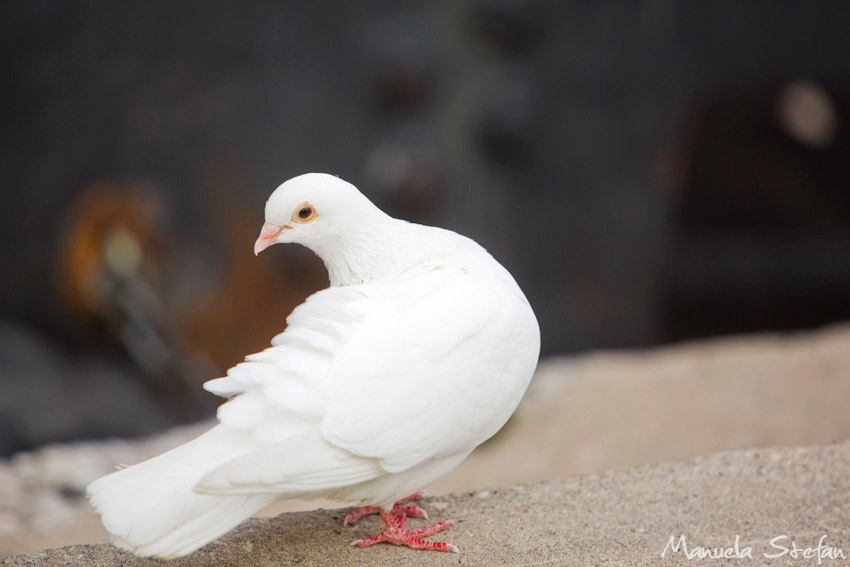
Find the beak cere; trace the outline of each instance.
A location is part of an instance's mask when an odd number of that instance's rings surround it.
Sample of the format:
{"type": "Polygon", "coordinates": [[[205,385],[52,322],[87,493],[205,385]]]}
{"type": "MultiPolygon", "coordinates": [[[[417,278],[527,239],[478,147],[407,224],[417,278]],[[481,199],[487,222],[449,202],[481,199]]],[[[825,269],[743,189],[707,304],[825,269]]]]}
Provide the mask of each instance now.
{"type": "Polygon", "coordinates": [[[259,236],[255,243],[254,248],[255,255],[258,255],[263,250],[276,243],[275,240],[279,234],[287,227],[280,226],[269,223],[265,223],[262,228],[259,236]]]}

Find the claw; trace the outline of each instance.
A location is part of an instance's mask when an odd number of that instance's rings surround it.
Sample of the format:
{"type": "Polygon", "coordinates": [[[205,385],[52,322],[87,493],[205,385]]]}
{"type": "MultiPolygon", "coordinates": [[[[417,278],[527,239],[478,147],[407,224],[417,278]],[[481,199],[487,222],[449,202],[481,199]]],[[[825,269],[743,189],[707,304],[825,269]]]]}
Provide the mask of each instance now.
{"type": "Polygon", "coordinates": [[[414,517],[418,518],[429,519],[427,511],[417,506],[407,506],[403,508],[403,510],[407,517],[414,517]]]}
{"type": "Polygon", "coordinates": [[[362,517],[366,515],[375,514],[379,512],[378,508],[371,506],[367,506],[357,509],[356,509],[349,513],[344,520],[343,524],[346,526],[352,524],[362,517]]]}

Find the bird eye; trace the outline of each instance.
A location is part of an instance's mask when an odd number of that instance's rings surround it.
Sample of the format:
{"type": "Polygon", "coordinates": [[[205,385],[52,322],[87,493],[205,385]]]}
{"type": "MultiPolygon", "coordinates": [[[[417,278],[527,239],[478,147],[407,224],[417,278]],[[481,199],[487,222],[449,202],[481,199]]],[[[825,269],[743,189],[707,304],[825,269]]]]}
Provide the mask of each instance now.
{"type": "Polygon", "coordinates": [[[318,216],[314,208],[310,204],[305,202],[298,206],[295,210],[292,216],[292,222],[307,223],[312,221],[318,216]]]}

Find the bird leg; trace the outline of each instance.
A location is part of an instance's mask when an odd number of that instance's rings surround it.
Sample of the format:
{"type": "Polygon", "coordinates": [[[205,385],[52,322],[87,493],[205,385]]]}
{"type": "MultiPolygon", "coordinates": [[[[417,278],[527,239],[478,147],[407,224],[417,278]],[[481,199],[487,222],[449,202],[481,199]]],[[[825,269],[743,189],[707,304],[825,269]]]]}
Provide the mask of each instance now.
{"type": "Polygon", "coordinates": [[[420,500],[429,496],[429,493],[425,490],[420,490],[409,496],[395,503],[398,504],[405,503],[407,502],[420,500]]]}
{"type": "MultiPolygon", "coordinates": [[[[344,520],[344,527],[352,524],[365,515],[375,514],[379,513],[379,508],[374,506],[366,506],[354,510],[348,514],[344,520]]],[[[427,519],[430,518],[425,510],[416,506],[407,506],[402,508],[408,517],[417,517],[427,519]]],[[[396,502],[393,508],[399,507],[399,505],[412,501],[417,501],[428,496],[427,492],[423,490],[415,493],[410,496],[396,502]]]]}
{"type": "Polygon", "coordinates": [[[454,522],[450,520],[442,521],[430,526],[420,529],[408,530],[404,527],[407,515],[403,506],[395,506],[389,511],[380,508],[375,508],[386,524],[386,528],[380,533],[374,536],[353,541],[350,545],[365,548],[378,543],[385,542],[395,545],[403,545],[415,549],[450,552],[459,553],[458,548],[450,543],[429,541],[421,538],[429,536],[444,530],[451,526],[454,522]]]}

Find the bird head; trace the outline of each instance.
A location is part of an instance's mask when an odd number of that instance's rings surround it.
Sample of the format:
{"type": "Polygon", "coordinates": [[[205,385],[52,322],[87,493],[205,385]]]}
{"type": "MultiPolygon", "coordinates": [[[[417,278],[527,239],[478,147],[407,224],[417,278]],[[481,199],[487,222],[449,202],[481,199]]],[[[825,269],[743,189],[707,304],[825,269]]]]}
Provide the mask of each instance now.
{"type": "Polygon", "coordinates": [[[328,245],[357,233],[371,222],[388,218],[350,183],[331,175],[320,173],[308,173],[288,180],[278,187],[268,199],[265,209],[265,223],[254,246],[255,255],[276,243],[297,243],[319,252],[328,245]]]}

